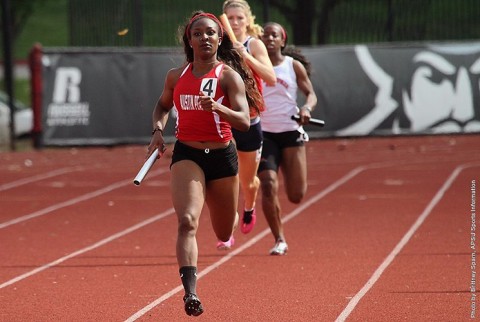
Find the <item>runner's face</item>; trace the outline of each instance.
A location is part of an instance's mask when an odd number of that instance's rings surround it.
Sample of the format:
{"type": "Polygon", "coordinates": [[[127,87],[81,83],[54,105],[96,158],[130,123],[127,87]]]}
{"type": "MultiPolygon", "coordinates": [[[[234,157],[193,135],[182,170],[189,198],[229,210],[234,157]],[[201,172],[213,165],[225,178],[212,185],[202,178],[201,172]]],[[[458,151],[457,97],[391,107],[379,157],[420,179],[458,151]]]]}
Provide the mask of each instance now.
{"type": "Polygon", "coordinates": [[[219,31],[219,27],[216,22],[208,18],[200,18],[191,25],[190,32],[190,43],[195,53],[200,54],[216,53],[218,47],[221,42],[218,31],[219,31]]]}
{"type": "Polygon", "coordinates": [[[234,33],[237,38],[237,39],[241,40],[245,37],[247,36],[247,32],[248,20],[245,14],[243,9],[238,7],[230,7],[225,10],[225,14],[226,14],[231,26],[234,33]]]}
{"type": "Polygon", "coordinates": [[[284,45],[283,35],[280,27],[276,25],[269,25],[264,28],[264,32],[261,38],[265,45],[269,54],[275,53],[276,52],[280,50],[284,45]]]}

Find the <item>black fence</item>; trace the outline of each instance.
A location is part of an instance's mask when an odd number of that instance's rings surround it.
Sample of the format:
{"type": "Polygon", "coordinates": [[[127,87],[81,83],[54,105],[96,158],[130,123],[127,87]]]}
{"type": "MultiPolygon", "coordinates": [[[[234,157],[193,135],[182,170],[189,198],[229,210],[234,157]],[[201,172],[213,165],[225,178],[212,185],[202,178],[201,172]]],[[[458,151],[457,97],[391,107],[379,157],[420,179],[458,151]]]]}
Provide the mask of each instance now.
{"type": "MultiPolygon", "coordinates": [[[[293,0],[250,0],[249,2],[258,24],[268,21],[275,21],[284,25],[293,44],[306,46],[311,45],[427,41],[475,40],[480,38],[480,0],[293,0]]],[[[220,15],[223,0],[113,0],[69,0],[69,26],[71,46],[124,46],[169,47],[178,45],[177,29],[190,15],[194,10],[200,9],[220,15]]]]}

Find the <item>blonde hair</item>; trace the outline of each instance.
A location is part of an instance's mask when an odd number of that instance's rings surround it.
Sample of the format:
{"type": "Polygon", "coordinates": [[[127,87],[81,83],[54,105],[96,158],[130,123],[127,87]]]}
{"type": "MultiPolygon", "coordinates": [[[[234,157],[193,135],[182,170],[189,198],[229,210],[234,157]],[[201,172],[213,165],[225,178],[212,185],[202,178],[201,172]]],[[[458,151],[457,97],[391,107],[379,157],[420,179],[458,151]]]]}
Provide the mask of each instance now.
{"type": "Polygon", "coordinates": [[[255,18],[247,1],[243,0],[226,0],[223,4],[223,12],[225,13],[228,8],[239,8],[243,10],[247,19],[247,34],[251,36],[259,38],[263,33],[263,29],[260,25],[255,23],[255,18]]]}

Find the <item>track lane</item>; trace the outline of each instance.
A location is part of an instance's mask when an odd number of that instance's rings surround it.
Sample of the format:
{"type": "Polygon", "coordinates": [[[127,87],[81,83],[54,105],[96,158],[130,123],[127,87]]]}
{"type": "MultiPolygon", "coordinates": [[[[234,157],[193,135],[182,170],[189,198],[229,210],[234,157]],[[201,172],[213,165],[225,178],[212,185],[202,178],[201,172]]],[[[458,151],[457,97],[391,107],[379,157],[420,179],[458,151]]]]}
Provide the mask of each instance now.
{"type": "MultiPolygon", "coordinates": [[[[397,175],[379,170],[359,181],[355,180],[320,201],[301,215],[289,221],[286,226],[291,252],[288,256],[275,258],[265,255],[272,244],[271,238],[263,238],[240,254],[202,278],[199,283],[203,299],[208,305],[206,314],[199,320],[210,320],[253,321],[263,317],[266,322],[272,317],[294,321],[332,321],[346,305],[348,299],[368,278],[402,234],[411,225],[413,216],[401,215],[406,208],[414,214],[435,193],[443,166],[452,168],[458,161],[475,159],[477,150],[460,154],[458,146],[464,142],[471,147],[470,138],[460,137],[455,145],[438,148],[434,140],[419,144],[417,138],[395,140],[394,151],[385,145],[386,140],[377,140],[372,146],[378,150],[373,154],[363,140],[350,140],[344,150],[338,150],[338,141],[332,140],[310,145],[309,196],[324,188],[336,177],[365,160],[385,161],[393,157],[402,165],[397,175]],[[385,214],[391,210],[398,215],[394,226],[385,214]],[[385,244],[373,249],[371,245],[377,238],[385,244]],[[419,176],[421,167],[428,169],[426,178],[419,176]],[[401,196],[388,205],[379,201],[401,196]],[[403,176],[413,170],[412,174],[402,181],[403,176]],[[246,275],[253,272],[253,277],[245,279],[246,275]],[[416,194],[418,201],[412,199],[416,194]]],[[[10,317],[51,316],[53,321],[74,316],[81,320],[129,315],[166,293],[179,283],[175,259],[172,255],[175,231],[175,221],[173,217],[166,221],[158,222],[103,246],[44,271],[15,285],[16,289],[9,287],[0,291],[3,297],[15,299],[16,308],[8,307],[10,317]],[[17,299],[28,305],[22,306],[17,299]]],[[[179,321],[188,320],[181,306],[181,294],[175,294],[141,318],[142,321],[159,320],[179,321]]],[[[200,266],[205,269],[221,257],[214,248],[215,240],[209,227],[208,216],[202,215],[200,239],[202,253],[200,266]]],[[[289,213],[297,207],[289,204],[282,195],[284,213],[289,213]]],[[[389,307],[375,312],[375,317],[389,315],[389,307]]],[[[251,236],[239,236],[238,247],[247,242],[251,236]]],[[[266,229],[266,224],[261,217],[257,229],[266,229]]],[[[412,303],[407,296],[396,298],[407,304],[412,303]]],[[[115,192],[100,198],[104,201],[116,196],[115,192]]],[[[392,309],[401,309],[400,303],[392,309]]]]}
{"type": "MultiPolygon", "coordinates": [[[[38,276],[33,277],[33,283],[40,283],[40,285],[44,285],[40,289],[46,288],[51,290],[46,284],[45,286],[45,281],[50,281],[48,280],[56,281],[59,279],[54,277],[58,274],[58,270],[57,266],[67,260],[74,261],[73,257],[78,255],[82,255],[83,251],[80,252],[73,253],[74,256],[68,256],[52,262],[47,265],[45,265],[38,271],[33,271],[33,273],[42,273],[38,276]],[[48,272],[43,272],[44,269],[45,271],[48,267],[48,272]],[[45,277],[44,275],[48,276],[54,274],[50,277],[45,277]]],[[[216,252],[209,257],[207,255],[205,264],[201,262],[199,266],[207,265],[210,261],[211,257],[213,259],[221,255],[216,252]]],[[[210,252],[214,249],[213,244],[214,246],[214,239],[208,243],[211,247],[207,247],[210,252]]],[[[205,215],[203,215],[204,220],[206,220],[206,225],[208,222],[208,217],[205,215]]],[[[169,250],[173,249],[173,241],[169,250]]],[[[178,284],[178,278],[176,275],[175,280],[178,284]]],[[[15,290],[17,295],[19,294],[18,290],[15,290]]],[[[203,236],[207,235],[204,232],[203,236]]],[[[75,307],[72,302],[72,307],[75,307]]],[[[212,234],[210,230],[209,235],[212,234]]],[[[31,277],[29,275],[24,277],[31,277]]],[[[210,235],[209,239],[212,239],[210,235]]],[[[37,308],[38,311],[40,308],[37,308]]],[[[203,244],[207,244],[207,243],[203,243],[203,244]]],[[[58,282],[54,283],[57,284],[58,282]]],[[[75,265],[72,266],[75,267],[75,265]]],[[[88,249],[91,250],[93,249],[88,249]]],[[[54,286],[57,287],[59,286],[54,286]]]]}
{"type": "Polygon", "coordinates": [[[386,320],[471,321],[471,296],[470,283],[472,275],[471,222],[471,193],[470,188],[472,180],[478,181],[480,170],[480,163],[470,164],[461,165],[454,169],[448,179],[431,202],[418,219],[418,227],[412,227],[410,239],[403,245],[398,245],[396,257],[368,293],[358,297],[358,308],[352,312],[347,321],[364,321],[374,312],[379,312],[379,319],[386,320]],[[386,307],[390,310],[380,310],[386,307]]]}

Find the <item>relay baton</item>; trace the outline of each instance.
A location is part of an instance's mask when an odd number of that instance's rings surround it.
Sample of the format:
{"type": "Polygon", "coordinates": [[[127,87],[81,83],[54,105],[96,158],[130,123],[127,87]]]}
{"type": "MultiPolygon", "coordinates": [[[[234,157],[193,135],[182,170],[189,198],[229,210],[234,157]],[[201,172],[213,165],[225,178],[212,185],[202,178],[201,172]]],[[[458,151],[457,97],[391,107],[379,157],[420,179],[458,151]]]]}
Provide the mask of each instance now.
{"type": "Polygon", "coordinates": [[[219,17],[219,19],[232,42],[236,42],[237,40],[235,35],[232,29],[226,14],[221,14],[219,17]]]}
{"type": "MultiPolygon", "coordinates": [[[[323,127],[325,125],[325,121],[323,120],[312,118],[309,119],[309,124],[318,126],[323,127]]],[[[292,120],[296,120],[296,121],[300,120],[300,116],[298,115],[292,115],[291,118],[292,120]]]]}
{"type": "Polygon", "coordinates": [[[155,149],[153,153],[150,156],[145,162],[144,164],[133,181],[135,185],[139,186],[142,181],[145,177],[148,172],[154,164],[157,159],[159,155],[159,153],[158,149],[155,149]]]}

